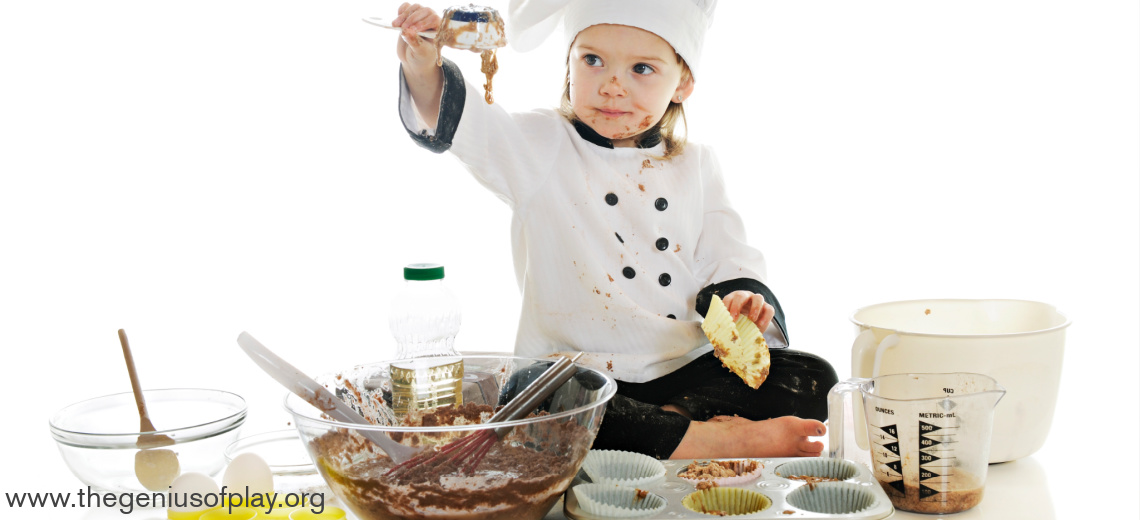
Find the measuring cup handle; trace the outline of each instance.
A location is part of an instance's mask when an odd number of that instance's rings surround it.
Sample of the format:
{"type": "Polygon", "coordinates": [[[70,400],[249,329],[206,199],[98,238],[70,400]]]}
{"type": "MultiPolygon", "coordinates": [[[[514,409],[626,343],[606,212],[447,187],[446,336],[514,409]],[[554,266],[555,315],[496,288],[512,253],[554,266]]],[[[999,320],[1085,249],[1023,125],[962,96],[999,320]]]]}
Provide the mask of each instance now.
{"type": "MultiPolygon", "coordinates": [[[[856,378],[840,382],[831,388],[828,395],[829,421],[829,458],[844,458],[845,395],[863,391],[864,384],[871,379],[856,378]]],[[[857,396],[853,395],[852,399],[853,403],[857,396]]]]}

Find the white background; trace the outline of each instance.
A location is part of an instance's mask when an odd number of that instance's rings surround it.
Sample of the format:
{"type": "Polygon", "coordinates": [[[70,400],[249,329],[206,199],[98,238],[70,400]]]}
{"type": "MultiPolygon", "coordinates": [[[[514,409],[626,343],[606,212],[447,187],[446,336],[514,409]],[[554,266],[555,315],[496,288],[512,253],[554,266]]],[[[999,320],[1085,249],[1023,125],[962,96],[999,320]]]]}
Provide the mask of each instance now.
{"type": "MultiPolygon", "coordinates": [[[[361,16],[394,16],[397,3],[369,1],[70,1],[4,2],[0,8],[0,335],[7,385],[2,492],[72,491],[79,486],[58,457],[46,425],[51,414],[71,401],[130,390],[115,330],[128,330],[144,387],[214,387],[245,395],[250,408],[245,434],[286,427],[279,388],[242,355],[233,339],[244,329],[311,374],[385,358],[395,352],[385,318],[404,263],[433,260],[447,265],[448,282],[465,306],[460,351],[510,351],[520,303],[510,259],[508,208],[476,184],[451,156],[435,156],[411,144],[397,118],[396,33],[363,24],[361,16]]],[[[845,378],[850,373],[851,311],[867,304],[913,298],[1017,298],[1052,302],[1071,317],[1062,387],[1052,435],[1033,463],[1044,467],[1057,519],[1135,508],[1138,484],[1140,261],[1140,44],[1135,1],[722,1],[687,112],[691,139],[715,145],[751,242],[768,254],[770,284],[785,306],[793,347],[824,355],[845,378]],[[1102,501],[1088,501],[1075,492],[1093,490],[1102,501]]],[[[565,68],[558,37],[531,54],[502,50],[495,99],[511,110],[555,105],[565,68]]],[[[449,55],[477,80],[477,55],[454,50],[449,55]]]]}

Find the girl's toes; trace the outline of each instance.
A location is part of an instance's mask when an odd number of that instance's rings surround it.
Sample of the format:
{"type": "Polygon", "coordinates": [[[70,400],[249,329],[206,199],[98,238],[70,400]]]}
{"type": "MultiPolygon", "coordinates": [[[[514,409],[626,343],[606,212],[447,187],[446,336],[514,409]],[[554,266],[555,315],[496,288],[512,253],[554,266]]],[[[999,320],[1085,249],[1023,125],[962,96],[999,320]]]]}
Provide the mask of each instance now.
{"type": "Polygon", "coordinates": [[[823,450],[823,443],[816,441],[812,442],[802,441],[797,445],[798,456],[805,457],[816,457],[821,455],[823,450]]]}
{"type": "Polygon", "coordinates": [[[801,422],[801,432],[803,436],[810,437],[823,436],[826,432],[826,426],[821,422],[816,420],[806,419],[801,422]]]}

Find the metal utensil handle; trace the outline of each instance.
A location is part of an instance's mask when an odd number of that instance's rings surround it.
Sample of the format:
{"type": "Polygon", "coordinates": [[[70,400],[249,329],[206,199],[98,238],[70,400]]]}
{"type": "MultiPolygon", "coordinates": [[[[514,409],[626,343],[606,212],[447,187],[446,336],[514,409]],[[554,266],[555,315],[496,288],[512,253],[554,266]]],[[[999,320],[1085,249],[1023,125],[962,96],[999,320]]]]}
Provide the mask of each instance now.
{"type": "Polygon", "coordinates": [[[527,395],[534,392],[538,387],[545,384],[551,380],[560,368],[565,366],[569,360],[564,357],[560,357],[534,380],[522,390],[488,420],[488,423],[501,422],[506,420],[515,413],[527,395]]]}
{"type": "MultiPolygon", "coordinates": [[[[560,371],[581,357],[582,353],[578,353],[573,359],[561,355],[553,364],[513,398],[488,421],[488,423],[500,422],[519,418],[518,411],[530,395],[540,391],[549,384],[551,380],[559,375],[560,371]]],[[[531,411],[527,409],[522,415],[531,411]]]]}
{"type": "MultiPolygon", "coordinates": [[[[513,398],[508,405],[493,417],[490,422],[502,422],[518,419],[523,417],[535,409],[575,374],[578,369],[574,362],[582,355],[580,353],[572,359],[564,357],[560,359],[546,371],[535,381],[513,398]]],[[[496,434],[502,439],[513,427],[502,427],[495,430],[496,434]]]]}
{"type": "MultiPolygon", "coordinates": [[[[385,19],[380,17],[369,17],[361,19],[366,23],[379,27],[392,30],[402,31],[402,28],[395,27],[385,22],[385,19]]],[[[437,36],[437,30],[430,30],[426,31],[421,31],[417,34],[422,38],[433,39],[437,36]]]]}
{"type": "Polygon", "coordinates": [[[552,367],[553,376],[541,384],[532,384],[527,388],[534,388],[536,391],[520,393],[512,402],[519,402],[518,406],[512,409],[496,422],[515,420],[523,417],[537,408],[564,383],[577,372],[577,367],[569,362],[566,366],[552,367]]]}

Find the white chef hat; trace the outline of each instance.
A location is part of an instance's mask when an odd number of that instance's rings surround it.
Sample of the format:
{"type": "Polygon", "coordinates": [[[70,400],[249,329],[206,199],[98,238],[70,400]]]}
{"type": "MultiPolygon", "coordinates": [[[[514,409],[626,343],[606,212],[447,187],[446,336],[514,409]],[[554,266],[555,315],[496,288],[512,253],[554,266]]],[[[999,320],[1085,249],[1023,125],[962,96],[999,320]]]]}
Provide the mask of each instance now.
{"type": "Polygon", "coordinates": [[[683,58],[695,75],[699,64],[705,33],[712,21],[716,0],[510,0],[506,27],[508,39],[514,48],[524,52],[538,47],[548,35],[554,32],[560,20],[563,24],[567,51],[579,32],[593,25],[610,24],[632,26],[652,32],[671,44],[675,51],[683,58]]]}

